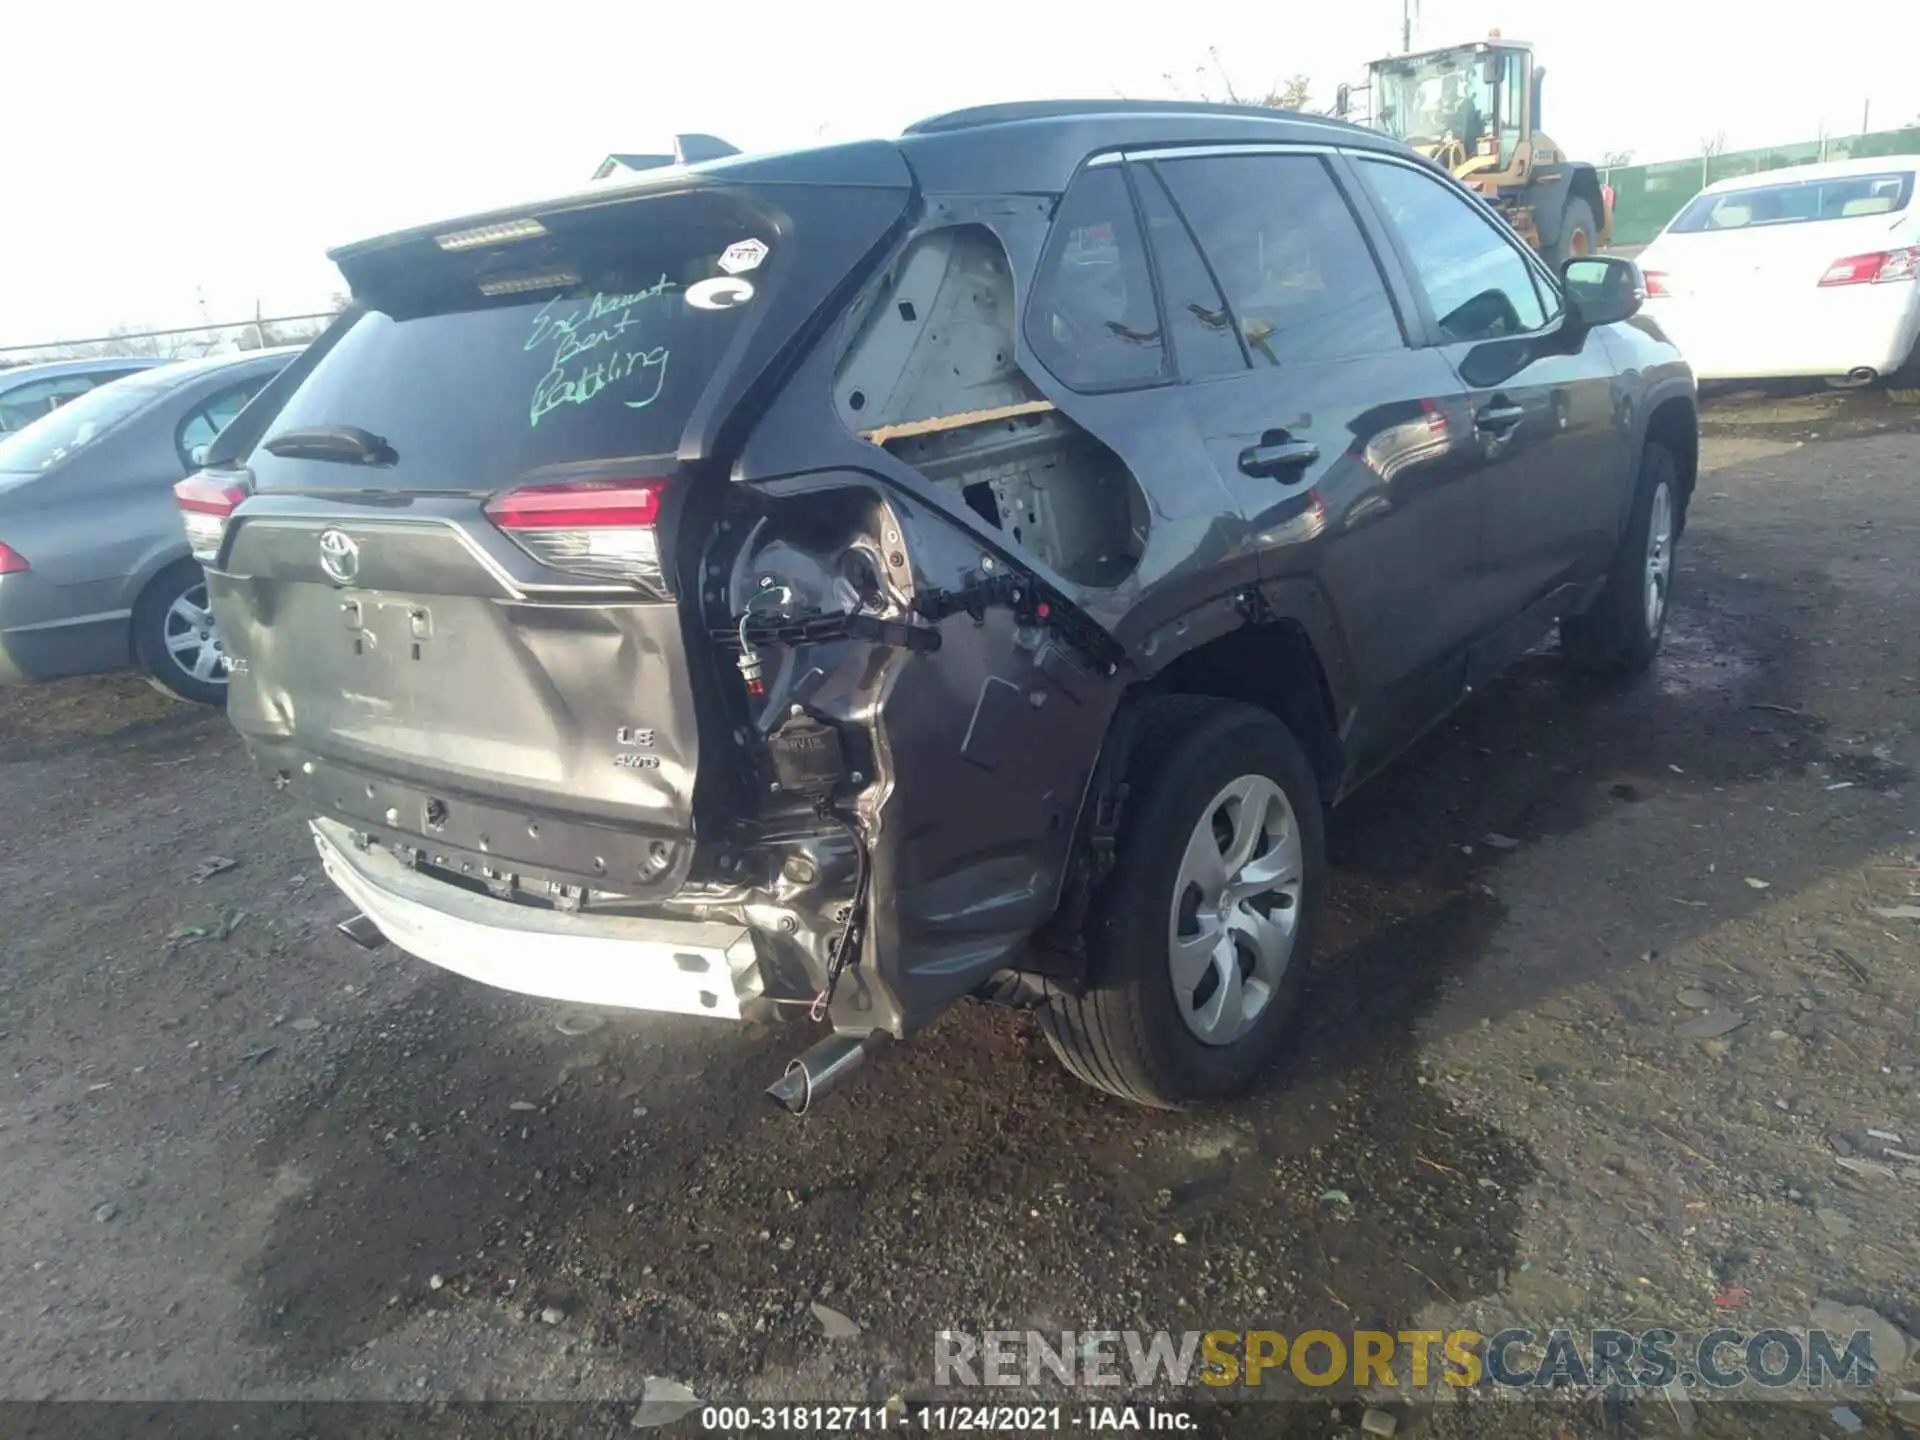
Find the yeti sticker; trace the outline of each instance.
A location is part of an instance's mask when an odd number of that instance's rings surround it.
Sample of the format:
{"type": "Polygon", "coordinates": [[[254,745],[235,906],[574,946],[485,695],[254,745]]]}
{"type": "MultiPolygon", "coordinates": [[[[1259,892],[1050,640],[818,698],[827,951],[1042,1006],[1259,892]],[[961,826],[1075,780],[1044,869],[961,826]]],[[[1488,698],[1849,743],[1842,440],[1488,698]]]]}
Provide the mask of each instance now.
{"type": "Polygon", "coordinates": [[[763,263],[769,252],[769,247],[759,239],[750,238],[730,245],[721,256],[718,262],[719,268],[728,275],[737,275],[756,269],[763,263]]]}

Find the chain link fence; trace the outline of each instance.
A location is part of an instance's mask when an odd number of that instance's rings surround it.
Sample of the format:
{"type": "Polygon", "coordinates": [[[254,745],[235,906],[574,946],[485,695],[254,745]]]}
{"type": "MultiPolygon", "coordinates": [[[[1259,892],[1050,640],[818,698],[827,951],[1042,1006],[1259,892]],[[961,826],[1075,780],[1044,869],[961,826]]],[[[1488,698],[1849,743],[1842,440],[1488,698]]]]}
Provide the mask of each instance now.
{"type": "Polygon", "coordinates": [[[1920,156],[1920,126],[1854,135],[1838,135],[1797,144],[1698,156],[1653,164],[1610,167],[1604,174],[1614,188],[1614,241],[1616,245],[1643,245],[1653,240],[1671,219],[1707,185],[1715,181],[1823,161],[1867,157],[1920,156]]]}
{"type": "Polygon", "coordinates": [[[191,359],[308,342],[319,335],[337,312],[327,311],[167,329],[137,329],[117,326],[102,335],[0,347],[0,368],[61,360],[107,358],[191,359]]]}

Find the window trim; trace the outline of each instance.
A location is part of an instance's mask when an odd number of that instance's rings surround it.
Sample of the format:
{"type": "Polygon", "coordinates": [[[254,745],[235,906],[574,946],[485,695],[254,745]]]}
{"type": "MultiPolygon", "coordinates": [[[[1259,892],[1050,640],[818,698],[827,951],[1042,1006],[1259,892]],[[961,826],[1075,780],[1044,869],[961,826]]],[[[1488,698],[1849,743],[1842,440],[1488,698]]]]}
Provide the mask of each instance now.
{"type": "Polygon", "coordinates": [[[1542,293],[1542,277],[1548,273],[1542,261],[1485,199],[1431,164],[1410,161],[1403,157],[1370,150],[1350,152],[1344,157],[1354,168],[1354,182],[1370,214],[1375,218],[1410,282],[1425,336],[1424,348],[1446,349],[1458,346],[1491,343],[1484,340],[1466,341],[1447,336],[1442,330],[1405,238],[1382,208],[1357,167],[1360,160],[1391,165],[1414,172],[1464,200],[1500,241],[1517,252],[1532,282],[1546,318],[1540,326],[1498,338],[1502,340],[1553,335],[1564,326],[1567,312],[1562,291],[1554,281],[1550,294],[1560,299],[1558,310],[1548,304],[1548,293],[1542,293]]]}
{"type": "MultiPolygon", "coordinates": [[[[1192,223],[1160,171],[1156,161],[1128,165],[1128,171],[1145,175],[1168,205],[1198,259],[1228,318],[1236,345],[1243,362],[1242,374],[1251,373],[1256,368],[1236,311],[1205,249],[1200,244],[1192,223]]],[[[1231,374],[1189,377],[1181,366],[1178,343],[1169,320],[1163,318],[1164,331],[1172,348],[1175,372],[1183,384],[1204,383],[1209,380],[1239,378],[1231,374]]],[[[1155,253],[1150,229],[1142,211],[1143,231],[1150,256],[1155,253]]],[[[1161,296],[1163,317],[1169,315],[1161,296]]],[[[1137,188],[1134,201],[1139,205],[1137,188]]]]}
{"type": "Polygon", "coordinates": [[[1123,157],[1111,150],[1081,165],[1063,188],[1048,224],[1048,230],[1023,300],[1018,323],[1018,341],[1036,367],[1070,393],[1089,396],[1141,392],[1180,384],[1175,355],[1167,325],[1157,270],[1131,176],[1123,164],[1119,177],[1140,245],[1154,305],[1163,358],[1161,374],[1152,377],[1101,382],[1070,382],[1044,360],[1041,347],[1034,342],[1037,295],[1042,291],[1041,283],[1066,243],[1066,235],[1058,219],[1075,187],[1091,172],[1120,162],[1123,157]]]}

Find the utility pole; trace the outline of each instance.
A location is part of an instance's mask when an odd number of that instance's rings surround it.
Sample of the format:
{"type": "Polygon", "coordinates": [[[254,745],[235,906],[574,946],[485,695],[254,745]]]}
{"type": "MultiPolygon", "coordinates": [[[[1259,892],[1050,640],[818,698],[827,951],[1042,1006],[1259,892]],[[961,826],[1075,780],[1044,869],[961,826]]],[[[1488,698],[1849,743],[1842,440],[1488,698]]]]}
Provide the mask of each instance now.
{"type": "Polygon", "coordinates": [[[1861,132],[1863,136],[1870,132],[1870,114],[1871,102],[1870,97],[1863,104],[1863,115],[1861,132]]]}
{"type": "Polygon", "coordinates": [[[1412,48],[1412,31],[1418,0],[1402,0],[1402,24],[1401,47],[1402,53],[1410,53],[1412,48]]]}

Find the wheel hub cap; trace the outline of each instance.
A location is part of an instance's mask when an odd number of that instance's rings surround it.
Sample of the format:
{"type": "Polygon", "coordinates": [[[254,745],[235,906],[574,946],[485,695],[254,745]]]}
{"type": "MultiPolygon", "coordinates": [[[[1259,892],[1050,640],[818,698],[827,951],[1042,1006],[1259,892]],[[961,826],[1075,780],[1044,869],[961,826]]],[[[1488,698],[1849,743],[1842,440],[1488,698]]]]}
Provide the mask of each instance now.
{"type": "Polygon", "coordinates": [[[1670,488],[1663,482],[1656,489],[1651,502],[1648,530],[1645,585],[1645,618],[1649,635],[1657,635],[1664,615],[1669,585],[1672,559],[1672,503],[1670,488]]]}
{"type": "Polygon", "coordinates": [[[1224,786],[1206,806],[1189,837],[1174,886],[1169,931],[1170,970],[1174,1000],[1184,1023],[1199,1040],[1211,1045],[1229,1045],[1253,1026],[1269,1005],[1290,962],[1298,920],[1303,869],[1301,836],[1293,809],[1279,785],[1264,775],[1247,775],[1224,786]]]}
{"type": "Polygon", "coordinates": [[[166,615],[164,631],[165,650],[179,671],[190,678],[205,683],[226,684],[228,669],[224,649],[210,605],[205,584],[201,583],[190,588],[174,601],[166,615]]]}

